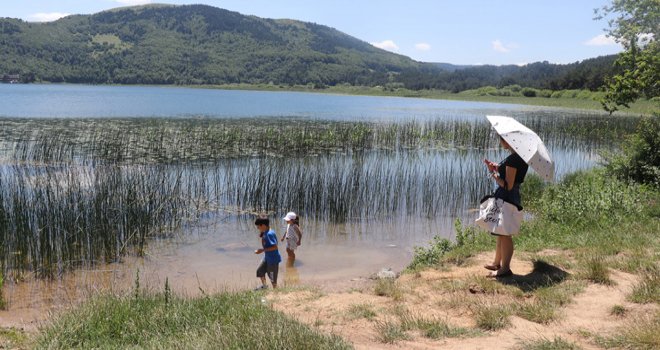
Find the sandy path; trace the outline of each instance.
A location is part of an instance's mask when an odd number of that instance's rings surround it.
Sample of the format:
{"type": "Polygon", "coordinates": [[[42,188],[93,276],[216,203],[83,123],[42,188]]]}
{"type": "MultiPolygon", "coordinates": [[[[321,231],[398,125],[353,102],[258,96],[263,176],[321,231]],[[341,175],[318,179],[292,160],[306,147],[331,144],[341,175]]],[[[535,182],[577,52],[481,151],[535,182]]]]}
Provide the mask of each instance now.
{"type": "MultiPolygon", "coordinates": [[[[601,349],[593,342],[593,335],[605,336],[625,326],[639,317],[651,315],[659,310],[656,304],[637,305],[625,300],[636,280],[636,276],[618,271],[612,271],[611,277],[617,284],[610,286],[588,284],[567,306],[558,307],[559,319],[548,324],[538,324],[516,316],[510,316],[511,325],[499,331],[483,331],[479,334],[454,338],[432,339],[425,337],[418,331],[407,331],[409,339],[390,344],[380,341],[378,327],[384,322],[399,322],[398,310],[407,310],[416,317],[443,320],[453,326],[476,328],[472,308],[461,305],[488,305],[496,303],[516,303],[525,302],[504,293],[500,294],[480,293],[478,281],[485,278],[486,271],[480,266],[489,260],[489,255],[483,254],[473,259],[474,265],[466,267],[454,267],[447,271],[427,270],[417,274],[405,274],[398,278],[397,283],[403,295],[399,301],[389,297],[375,295],[373,287],[377,281],[371,281],[371,286],[363,284],[342,291],[300,290],[280,292],[270,292],[267,297],[273,307],[325,332],[339,335],[350,341],[358,349],[502,349],[521,348],[521,343],[544,339],[553,340],[557,337],[576,344],[583,349],[601,349]],[[350,310],[365,305],[376,314],[372,319],[357,316],[350,310]],[[624,317],[611,315],[613,305],[623,305],[627,311],[624,317]]],[[[519,279],[533,272],[533,263],[523,257],[512,261],[512,269],[519,279]]]]}

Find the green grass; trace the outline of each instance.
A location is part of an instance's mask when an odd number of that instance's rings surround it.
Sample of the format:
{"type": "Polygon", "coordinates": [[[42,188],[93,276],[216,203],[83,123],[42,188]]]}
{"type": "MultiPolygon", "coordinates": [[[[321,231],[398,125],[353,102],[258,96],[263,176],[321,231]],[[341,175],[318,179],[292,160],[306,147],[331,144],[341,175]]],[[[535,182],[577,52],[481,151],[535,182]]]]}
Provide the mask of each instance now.
{"type": "Polygon", "coordinates": [[[537,289],[535,294],[537,298],[551,304],[562,307],[567,305],[572,302],[572,298],[582,292],[587,285],[584,281],[570,279],[561,283],[537,289]]]}
{"type": "Polygon", "coordinates": [[[620,305],[616,304],[618,305],[613,305],[610,309],[610,315],[618,317],[622,317],[626,315],[628,311],[624,306],[620,305]]]}
{"type": "Polygon", "coordinates": [[[13,328],[0,328],[0,349],[27,349],[29,344],[29,337],[24,331],[13,328]]]}
{"type": "Polygon", "coordinates": [[[401,318],[402,327],[406,330],[419,330],[423,336],[427,338],[436,340],[446,338],[468,337],[480,335],[481,333],[477,330],[460,327],[456,327],[451,325],[444,320],[437,318],[431,318],[417,317],[410,314],[401,318]]]}
{"type": "Polygon", "coordinates": [[[436,318],[427,318],[415,315],[407,309],[402,307],[395,307],[393,311],[394,315],[398,318],[398,323],[396,320],[388,319],[384,321],[378,321],[376,324],[376,330],[379,335],[379,341],[386,343],[393,343],[399,340],[409,339],[410,337],[407,332],[416,330],[420,332],[424,337],[436,340],[446,338],[451,338],[469,336],[476,336],[481,334],[478,330],[474,330],[461,327],[456,327],[449,325],[446,321],[436,318]]]}
{"type": "Polygon", "coordinates": [[[536,340],[532,341],[526,341],[521,343],[519,349],[524,350],[578,350],[582,348],[575,344],[563,339],[560,337],[556,337],[553,340],[545,339],[536,340]]]}
{"type": "Polygon", "coordinates": [[[375,329],[377,334],[377,340],[383,343],[387,343],[392,344],[398,341],[403,340],[409,339],[410,337],[405,331],[400,323],[390,320],[386,320],[382,321],[376,321],[375,325],[375,329]]]}
{"type": "Polygon", "coordinates": [[[584,263],[584,269],[581,274],[582,278],[598,284],[608,285],[612,285],[616,283],[610,278],[610,272],[607,266],[607,264],[602,257],[589,257],[584,263]]]}
{"type": "Polygon", "coordinates": [[[653,268],[643,272],[640,277],[640,281],[634,285],[631,293],[628,298],[631,301],[635,303],[653,303],[660,304],[660,268],[653,268]]]}
{"type": "Polygon", "coordinates": [[[477,326],[481,329],[489,331],[496,331],[504,328],[510,325],[511,323],[510,319],[511,311],[509,307],[500,305],[496,306],[489,306],[483,305],[478,307],[475,313],[475,319],[477,326]]]}
{"type": "Polygon", "coordinates": [[[356,304],[350,306],[347,312],[350,319],[358,319],[365,318],[363,319],[373,320],[377,314],[372,304],[356,304]]]}
{"type": "Polygon", "coordinates": [[[567,305],[571,303],[574,296],[580,293],[584,290],[584,281],[568,279],[559,283],[553,284],[549,281],[550,285],[541,287],[535,290],[532,294],[535,298],[531,301],[525,302],[518,305],[514,309],[515,314],[520,317],[530,321],[542,324],[548,324],[559,319],[560,315],[559,308],[567,305]]]}
{"type": "Polygon", "coordinates": [[[379,296],[384,296],[389,297],[395,300],[402,300],[404,296],[404,292],[396,281],[395,279],[387,278],[382,279],[378,279],[374,286],[374,293],[379,296]]]}
{"type": "Polygon", "coordinates": [[[542,301],[539,301],[531,303],[526,303],[519,305],[516,309],[515,314],[520,317],[535,323],[546,324],[550,323],[558,318],[558,311],[556,305],[548,302],[542,301]]]}
{"type": "Polygon", "coordinates": [[[98,296],[54,318],[51,323],[42,329],[35,341],[36,347],[54,349],[86,349],[90,348],[107,349],[132,348],[157,349],[178,349],[182,348],[209,349],[271,349],[275,348],[318,349],[348,349],[353,347],[339,337],[324,335],[262,304],[258,293],[227,293],[192,299],[171,297],[166,304],[165,295],[146,295],[121,297],[113,296],[98,296]]]}
{"type": "Polygon", "coordinates": [[[440,319],[422,319],[417,321],[416,327],[424,336],[424,337],[436,340],[446,338],[466,337],[475,336],[482,334],[478,331],[462,327],[455,327],[440,319]]]}
{"type": "Polygon", "coordinates": [[[598,344],[608,349],[612,348],[619,349],[629,349],[652,350],[660,348],[660,313],[656,312],[655,316],[644,317],[638,318],[611,336],[606,337],[598,336],[596,340],[598,344]]]}

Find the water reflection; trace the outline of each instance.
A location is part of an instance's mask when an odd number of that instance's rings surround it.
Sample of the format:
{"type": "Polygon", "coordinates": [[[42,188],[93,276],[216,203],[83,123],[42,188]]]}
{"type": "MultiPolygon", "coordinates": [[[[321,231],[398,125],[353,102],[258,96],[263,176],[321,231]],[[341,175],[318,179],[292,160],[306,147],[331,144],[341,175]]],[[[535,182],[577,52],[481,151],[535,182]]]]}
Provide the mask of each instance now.
{"type": "Polygon", "coordinates": [[[298,270],[298,266],[303,263],[299,261],[295,263],[287,261],[285,267],[284,281],[283,286],[286,287],[294,287],[300,285],[300,276],[298,270]]]}

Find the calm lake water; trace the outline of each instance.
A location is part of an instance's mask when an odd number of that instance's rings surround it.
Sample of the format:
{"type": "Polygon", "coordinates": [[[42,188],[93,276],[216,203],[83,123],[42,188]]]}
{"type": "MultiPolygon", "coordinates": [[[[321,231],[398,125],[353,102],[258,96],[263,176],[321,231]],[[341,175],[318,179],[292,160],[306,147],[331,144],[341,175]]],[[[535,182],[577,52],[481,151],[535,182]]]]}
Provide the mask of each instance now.
{"type": "Polygon", "coordinates": [[[2,108],[0,116],[26,118],[80,118],[135,117],[198,117],[229,118],[265,116],[270,117],[300,117],[321,119],[358,120],[388,120],[437,118],[440,114],[443,118],[480,118],[484,114],[520,113],[524,111],[543,110],[535,107],[490,103],[385,97],[356,96],[290,92],[241,91],[166,87],[55,85],[6,85],[0,85],[0,101],[2,108]]]}
{"type": "MultiPolygon", "coordinates": [[[[513,117],[539,132],[556,162],[557,180],[571,172],[592,167],[598,162],[600,149],[613,147],[606,113],[507,104],[387,97],[371,97],[289,92],[234,91],[163,87],[86,86],[74,85],[0,85],[0,120],[7,129],[24,120],[96,118],[100,120],[118,118],[210,118],[214,119],[265,118],[384,122],[432,121],[467,122],[487,128],[486,115],[504,115],[513,117]],[[601,131],[609,136],[599,137],[601,131]]],[[[395,210],[386,218],[365,216],[351,217],[341,222],[317,218],[305,208],[283,208],[272,215],[273,227],[280,236],[286,228],[281,218],[288,209],[302,212],[304,236],[295,267],[287,268],[281,264],[281,283],[285,285],[304,284],[339,286],[367,276],[385,267],[401,270],[410,261],[415,246],[425,245],[436,235],[453,238],[453,221],[458,217],[465,223],[471,222],[480,197],[493,189],[481,159],[502,160],[505,156],[493,135],[492,148],[435,149],[401,153],[370,153],[357,162],[350,154],[305,159],[301,169],[325,169],[328,181],[342,180],[349,185],[349,173],[384,179],[371,182],[371,187],[363,191],[362,199],[375,191],[391,193],[395,210]],[[433,198],[433,206],[425,206],[425,198],[433,198]],[[414,180],[414,188],[406,185],[414,180]]],[[[174,238],[151,241],[145,258],[125,257],[124,263],[76,271],[58,280],[6,285],[5,296],[15,317],[36,317],[34,311],[84,296],[87,291],[130,288],[139,269],[142,283],[150,288],[162,289],[166,277],[176,291],[189,294],[221,290],[250,288],[258,284],[253,272],[261,258],[252,253],[259,245],[252,215],[215,212],[202,217],[197,224],[184,226],[174,238]]],[[[228,174],[219,164],[214,177],[237,182],[245,173],[228,174]]],[[[0,316],[10,320],[10,314],[0,311],[0,316]]],[[[318,196],[328,194],[320,187],[318,196]]],[[[241,169],[251,166],[246,159],[241,169]]],[[[9,134],[11,130],[1,130],[0,135],[9,134]]]]}

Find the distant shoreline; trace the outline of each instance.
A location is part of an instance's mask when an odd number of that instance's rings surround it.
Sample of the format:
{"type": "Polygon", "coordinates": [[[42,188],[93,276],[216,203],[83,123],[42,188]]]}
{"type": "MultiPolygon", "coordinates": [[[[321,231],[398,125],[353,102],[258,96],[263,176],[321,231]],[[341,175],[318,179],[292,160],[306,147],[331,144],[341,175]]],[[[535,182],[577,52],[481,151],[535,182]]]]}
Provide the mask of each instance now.
{"type": "MultiPolygon", "coordinates": [[[[321,93],[367,96],[404,97],[462,101],[502,103],[513,104],[578,109],[605,112],[599,101],[592,99],[563,97],[559,98],[511,96],[498,96],[478,95],[470,91],[455,93],[439,90],[411,90],[402,88],[388,89],[383,87],[355,86],[331,86],[320,88],[299,85],[293,86],[286,86],[266,84],[227,84],[223,85],[176,85],[182,87],[233,90],[278,91],[321,93]]],[[[660,101],[640,100],[631,105],[630,109],[623,109],[612,114],[615,116],[649,116],[660,107],[660,101]]]]}
{"type": "MultiPolygon", "coordinates": [[[[230,90],[287,92],[299,92],[367,96],[403,97],[459,101],[484,102],[512,104],[599,111],[605,113],[600,102],[594,96],[580,97],[539,97],[511,96],[498,96],[479,94],[474,89],[457,93],[440,90],[413,90],[402,88],[395,88],[345,85],[316,88],[310,85],[296,85],[292,86],[269,84],[233,84],[211,85],[177,85],[171,84],[167,85],[151,84],[84,84],[36,82],[28,84],[49,85],[79,85],[102,86],[127,86],[178,87],[186,88],[230,90]]],[[[639,100],[627,108],[614,112],[612,116],[649,116],[660,109],[660,102],[652,100],[639,100]]],[[[583,91],[587,95],[597,95],[597,92],[583,91]]],[[[569,90],[573,92],[578,90],[569,90]]]]}

